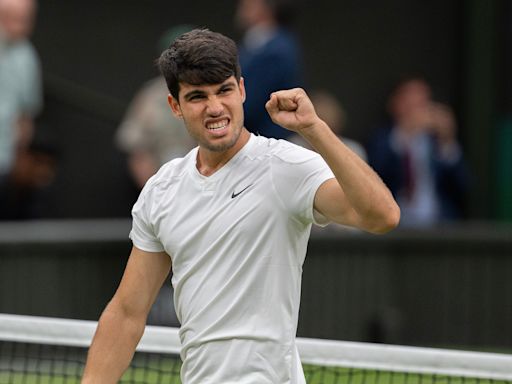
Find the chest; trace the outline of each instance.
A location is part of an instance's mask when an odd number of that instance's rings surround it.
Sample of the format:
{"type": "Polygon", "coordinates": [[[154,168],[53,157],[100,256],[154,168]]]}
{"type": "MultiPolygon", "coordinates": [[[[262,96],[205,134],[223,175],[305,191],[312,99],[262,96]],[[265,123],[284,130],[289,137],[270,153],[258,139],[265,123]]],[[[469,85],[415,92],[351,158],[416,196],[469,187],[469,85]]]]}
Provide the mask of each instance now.
{"type": "Polygon", "coordinates": [[[173,266],[177,267],[182,263],[186,263],[199,255],[226,253],[243,248],[248,241],[265,227],[276,224],[282,215],[279,214],[279,202],[274,192],[268,170],[263,167],[242,172],[229,173],[222,178],[201,180],[185,178],[171,186],[160,203],[155,207],[153,212],[155,232],[167,252],[173,258],[173,266]]]}

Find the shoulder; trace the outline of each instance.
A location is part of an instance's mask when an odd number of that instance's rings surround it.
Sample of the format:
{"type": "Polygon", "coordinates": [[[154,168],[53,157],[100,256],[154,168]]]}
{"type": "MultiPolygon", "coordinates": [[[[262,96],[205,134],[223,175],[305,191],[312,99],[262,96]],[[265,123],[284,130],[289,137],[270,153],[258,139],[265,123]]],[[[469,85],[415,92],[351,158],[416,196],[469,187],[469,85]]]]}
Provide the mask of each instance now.
{"type": "Polygon", "coordinates": [[[39,69],[39,59],[37,53],[35,49],[30,42],[26,41],[21,41],[8,49],[6,53],[6,60],[18,71],[28,70],[33,71],[39,69]]]}
{"type": "Polygon", "coordinates": [[[253,156],[264,157],[272,161],[277,161],[291,164],[295,163],[299,164],[312,159],[320,157],[316,152],[305,148],[283,139],[279,139],[267,138],[263,136],[255,136],[255,144],[251,149],[249,156],[253,156]]]}
{"type": "Polygon", "coordinates": [[[273,39],[272,38],[272,43],[276,46],[281,48],[294,49],[298,49],[299,45],[298,39],[294,33],[288,29],[284,28],[279,28],[276,32],[273,39]]]}
{"type": "Polygon", "coordinates": [[[301,60],[300,58],[302,54],[300,46],[297,39],[295,38],[294,34],[286,30],[280,29],[276,34],[272,40],[267,44],[266,55],[271,59],[278,59],[282,62],[293,64],[291,63],[298,64],[301,60]]]}
{"type": "Polygon", "coordinates": [[[135,98],[140,100],[141,99],[153,102],[156,100],[164,100],[166,104],[166,97],[168,93],[166,86],[165,80],[161,77],[157,77],[148,80],[142,84],[142,86],[137,90],[135,98]]]}
{"type": "Polygon", "coordinates": [[[165,95],[169,93],[164,79],[163,76],[157,76],[159,77],[152,78],[148,80],[143,84],[142,89],[148,92],[160,94],[164,94],[165,95]]]}
{"type": "Polygon", "coordinates": [[[18,60],[22,60],[28,62],[38,62],[38,56],[36,51],[33,45],[28,41],[21,41],[15,45],[12,49],[13,53],[18,60]]]}
{"type": "Polygon", "coordinates": [[[162,165],[155,175],[152,176],[147,182],[143,189],[142,193],[147,194],[153,194],[156,192],[166,190],[174,183],[186,176],[189,165],[195,157],[196,153],[196,149],[194,147],[188,154],[181,158],[175,158],[162,165]]]}

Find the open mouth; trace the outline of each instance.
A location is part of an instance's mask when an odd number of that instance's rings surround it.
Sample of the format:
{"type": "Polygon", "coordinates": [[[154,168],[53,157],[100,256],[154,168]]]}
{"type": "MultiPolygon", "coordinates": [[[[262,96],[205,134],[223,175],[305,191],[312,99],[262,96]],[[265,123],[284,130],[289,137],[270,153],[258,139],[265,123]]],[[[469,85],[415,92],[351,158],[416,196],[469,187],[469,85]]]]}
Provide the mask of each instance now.
{"type": "Polygon", "coordinates": [[[209,123],[206,126],[207,129],[213,131],[217,131],[226,128],[229,123],[229,120],[227,119],[209,123]]]}

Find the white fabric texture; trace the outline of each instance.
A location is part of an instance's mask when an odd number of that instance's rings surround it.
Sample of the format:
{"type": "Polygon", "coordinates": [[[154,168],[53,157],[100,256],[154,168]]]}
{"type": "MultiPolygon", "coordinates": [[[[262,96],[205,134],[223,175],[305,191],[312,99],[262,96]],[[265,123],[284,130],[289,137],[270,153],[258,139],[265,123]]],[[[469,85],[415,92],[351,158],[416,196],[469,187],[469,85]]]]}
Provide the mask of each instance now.
{"type": "Polygon", "coordinates": [[[176,159],[168,163],[147,183],[133,209],[133,226],[130,236],[135,246],[149,252],[166,251],[172,259],[176,312],[181,323],[180,336],[182,344],[182,383],[295,384],[305,383],[295,343],[300,297],[301,276],[311,225],[315,220],[313,205],[315,193],[321,184],[334,176],[322,158],[314,152],[284,141],[251,135],[249,142],[222,168],[209,177],[201,176],[196,167],[197,147],[182,159],[176,159]]]}

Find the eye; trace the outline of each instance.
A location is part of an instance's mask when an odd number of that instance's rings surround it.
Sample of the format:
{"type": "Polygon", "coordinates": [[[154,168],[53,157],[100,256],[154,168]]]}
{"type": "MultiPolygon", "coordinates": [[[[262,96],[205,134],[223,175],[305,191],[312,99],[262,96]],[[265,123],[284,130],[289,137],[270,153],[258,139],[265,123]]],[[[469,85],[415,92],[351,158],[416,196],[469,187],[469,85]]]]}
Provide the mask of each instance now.
{"type": "Polygon", "coordinates": [[[204,98],[204,95],[196,94],[197,95],[193,95],[188,98],[189,101],[195,101],[200,100],[204,98]]]}
{"type": "Polygon", "coordinates": [[[232,87],[231,86],[228,86],[221,88],[219,91],[220,94],[224,94],[229,93],[232,89],[232,87]]]}

